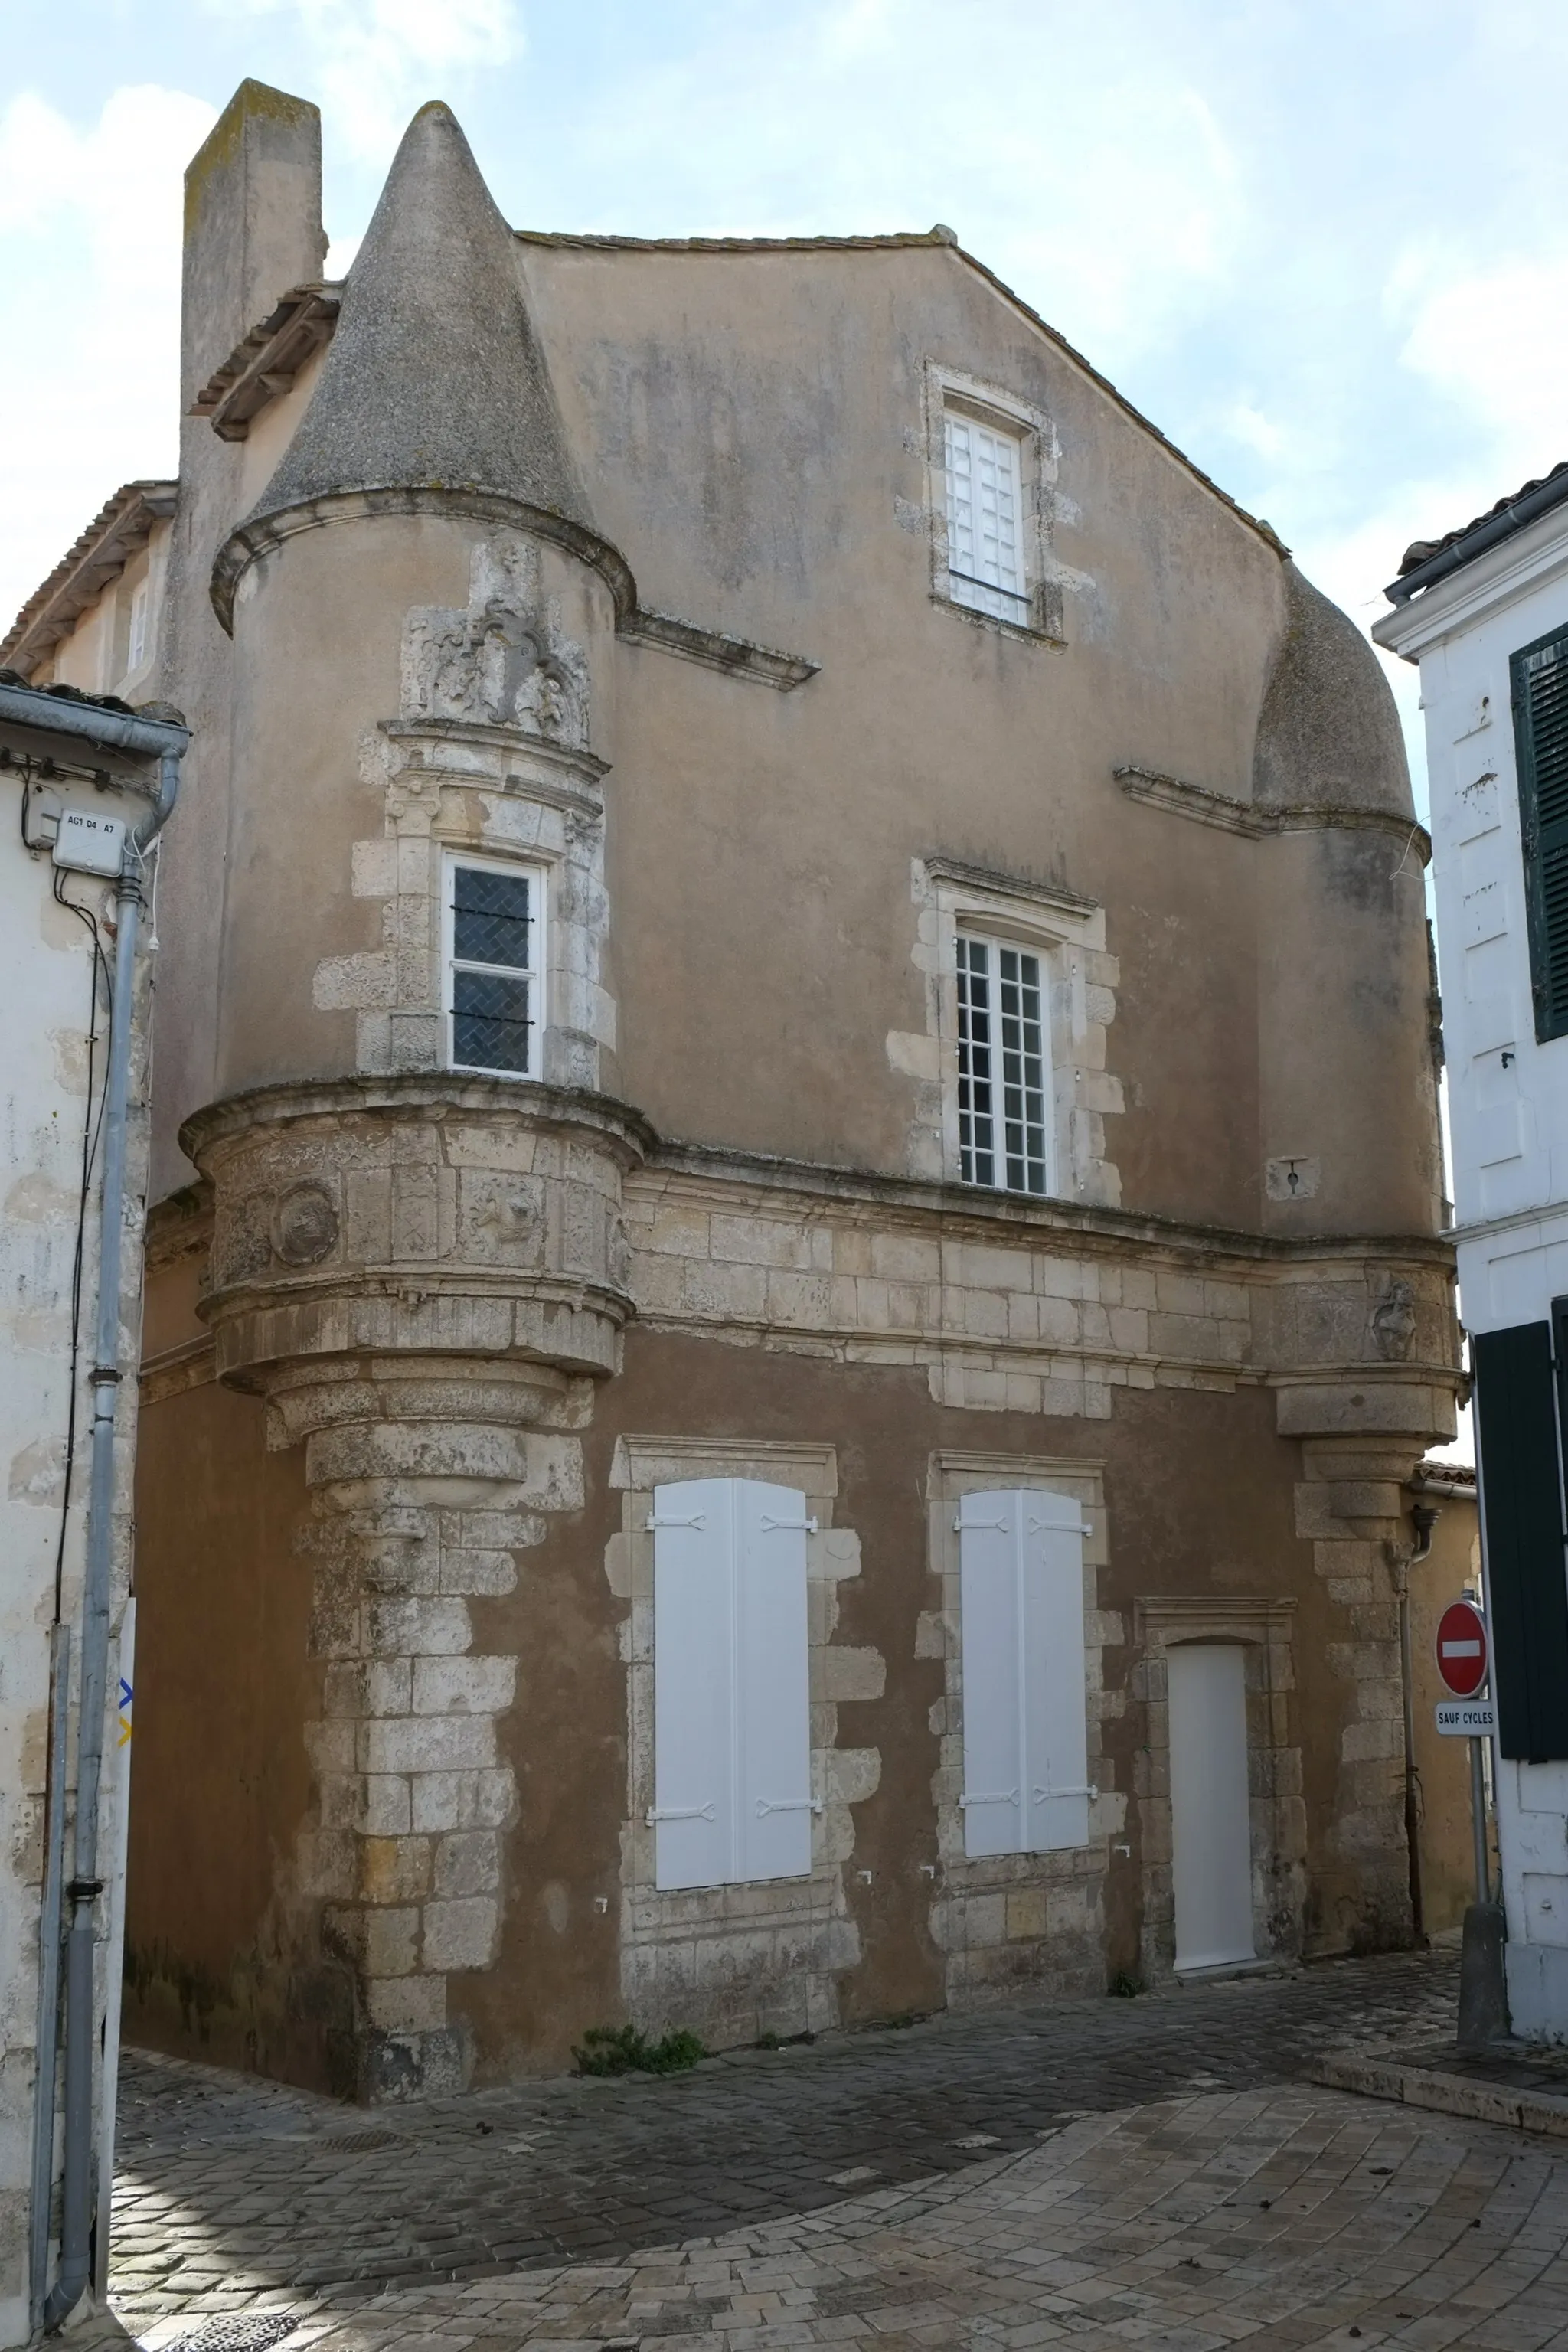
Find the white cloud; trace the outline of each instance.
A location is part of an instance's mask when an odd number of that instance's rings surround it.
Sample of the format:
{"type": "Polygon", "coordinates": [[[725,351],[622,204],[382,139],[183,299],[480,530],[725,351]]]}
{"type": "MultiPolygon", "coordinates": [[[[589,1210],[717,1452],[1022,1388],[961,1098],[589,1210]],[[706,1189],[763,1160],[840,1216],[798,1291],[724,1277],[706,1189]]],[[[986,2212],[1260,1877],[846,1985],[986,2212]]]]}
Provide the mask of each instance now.
{"type": "Polygon", "coordinates": [[[279,17],[291,20],[301,39],[333,137],[353,155],[383,160],[414,109],[430,96],[432,75],[492,71],[513,62],[522,49],[522,30],[515,0],[205,0],[209,13],[231,18],[279,17]]]}
{"type": "Polygon", "coordinates": [[[1522,477],[1545,471],[1568,454],[1568,251],[1532,257],[1514,257],[1484,269],[1437,278],[1433,260],[1406,261],[1391,290],[1411,318],[1400,361],[1452,398],[1463,416],[1490,439],[1481,448],[1494,470],[1495,485],[1479,503],[1486,506],[1515,487],[1522,477]]]}
{"type": "Polygon", "coordinates": [[[216,119],[210,104],[156,84],[116,89],[93,125],[79,129],[34,95],[18,96],[0,115],[0,230],[7,239],[7,296],[17,324],[0,379],[0,492],[8,523],[0,550],[0,628],[43,578],[109,494],[124,479],[171,472],[176,461],[179,290],[184,168],[216,119]]]}
{"type": "Polygon", "coordinates": [[[625,226],[625,191],[635,188],[644,226],[672,233],[769,234],[925,227],[939,219],[1100,364],[1114,368],[1201,309],[1232,269],[1247,221],[1235,155],[1193,71],[1189,74],[1156,19],[1129,34],[1126,8],[1085,16],[1012,0],[954,12],[945,0],[826,0],[794,11],[784,35],[777,8],[737,3],[694,40],[585,98],[579,151],[614,159],[605,180],[604,226],[625,226]]]}
{"type": "Polygon", "coordinates": [[[1243,400],[1234,404],[1222,421],[1232,436],[1267,460],[1278,460],[1286,450],[1289,436],[1249,402],[1243,400]]]}

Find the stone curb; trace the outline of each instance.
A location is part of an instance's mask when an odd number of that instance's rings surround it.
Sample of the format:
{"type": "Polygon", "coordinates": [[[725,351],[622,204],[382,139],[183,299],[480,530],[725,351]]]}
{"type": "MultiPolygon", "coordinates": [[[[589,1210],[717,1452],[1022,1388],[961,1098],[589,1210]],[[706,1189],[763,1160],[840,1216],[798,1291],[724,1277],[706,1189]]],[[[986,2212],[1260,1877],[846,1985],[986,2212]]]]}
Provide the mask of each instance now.
{"type": "Polygon", "coordinates": [[[1545,2136],[1568,2139],[1568,2099],[1546,2094],[1519,2092],[1430,2069],[1373,2060],[1330,2056],[1315,2061],[1306,2071],[1306,2078],[1314,2084],[1470,2119],[1494,2123],[1545,2136]]]}

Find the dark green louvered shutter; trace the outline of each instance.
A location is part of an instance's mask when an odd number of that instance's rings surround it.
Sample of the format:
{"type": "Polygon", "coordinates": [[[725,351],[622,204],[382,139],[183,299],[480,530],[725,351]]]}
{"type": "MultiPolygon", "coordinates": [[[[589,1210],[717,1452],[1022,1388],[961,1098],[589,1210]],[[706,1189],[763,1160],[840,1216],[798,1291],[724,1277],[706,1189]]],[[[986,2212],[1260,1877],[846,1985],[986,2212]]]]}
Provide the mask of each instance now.
{"type": "Polygon", "coordinates": [[[1510,670],[1526,880],[1536,1035],[1542,1042],[1568,1031],[1568,633],[1560,632],[1512,655],[1510,670]]]}
{"type": "Polygon", "coordinates": [[[1498,1705],[1500,1746],[1503,1756],[1534,1762],[1568,1758],[1568,1567],[1565,1563],[1551,1328],[1542,1321],[1477,1336],[1473,1343],[1488,1607],[1493,1651],[1492,1690],[1498,1705]]]}

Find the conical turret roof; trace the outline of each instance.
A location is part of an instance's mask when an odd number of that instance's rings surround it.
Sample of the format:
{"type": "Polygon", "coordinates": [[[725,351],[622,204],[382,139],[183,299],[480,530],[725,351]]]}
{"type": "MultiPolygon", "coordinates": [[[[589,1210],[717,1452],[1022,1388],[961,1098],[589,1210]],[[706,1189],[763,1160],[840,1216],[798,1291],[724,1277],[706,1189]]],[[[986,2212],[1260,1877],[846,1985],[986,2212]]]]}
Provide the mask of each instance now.
{"type": "Polygon", "coordinates": [[[306,415],[254,512],[253,520],[333,493],[388,488],[467,488],[499,494],[593,533],[589,506],[571,458],[549,374],[525,305],[513,241],[450,109],[436,101],[422,107],[406,131],[343,292],[339,322],[306,415]]]}

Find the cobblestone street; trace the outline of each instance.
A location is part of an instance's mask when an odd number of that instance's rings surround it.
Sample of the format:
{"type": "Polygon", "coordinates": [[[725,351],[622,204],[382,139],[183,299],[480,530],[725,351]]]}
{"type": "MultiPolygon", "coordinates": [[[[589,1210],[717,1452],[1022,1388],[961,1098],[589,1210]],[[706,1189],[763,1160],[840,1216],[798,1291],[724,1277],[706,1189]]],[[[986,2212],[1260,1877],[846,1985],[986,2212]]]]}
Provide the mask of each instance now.
{"type": "Polygon", "coordinates": [[[1032,2154],[974,2166],[916,2191],[881,2191],[807,2218],[722,2235],[665,2253],[383,2296],[344,2321],[323,2315],[296,2336],[325,2352],[505,2352],[523,2345],[602,2348],[658,2339],[661,2352],[752,2352],[813,2344],[909,2352],[916,2346],[1148,2347],[1199,2352],[1248,2339],[1270,2346],[1542,2347],[1568,2343],[1568,2164],[1495,2128],[1406,2118],[1379,2103],[1297,2089],[1196,2095],[1071,2124],[1032,2154]]]}
{"type": "Polygon", "coordinates": [[[368,2114],[242,2078],[132,2054],[126,2059],[114,2247],[114,2299],[125,2326],[155,2348],[185,2342],[226,2315],[320,2338],[326,2352],[376,2352],[395,2345],[619,2344],[701,2332],[715,2352],[833,2342],[1211,2346],[1253,2336],[1265,2343],[1396,2342],[1526,2347],[1568,2342],[1568,2153],[1483,2123],[1456,2122],[1300,2084],[1301,2071],[1329,2049],[1391,2050],[1452,2032],[1453,1958],[1438,1953],[1331,1966],[1125,2000],[1058,2003],[830,2037],[809,2046],[732,2053],[676,2078],[557,2081],[368,2114]]]}

